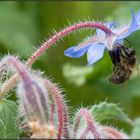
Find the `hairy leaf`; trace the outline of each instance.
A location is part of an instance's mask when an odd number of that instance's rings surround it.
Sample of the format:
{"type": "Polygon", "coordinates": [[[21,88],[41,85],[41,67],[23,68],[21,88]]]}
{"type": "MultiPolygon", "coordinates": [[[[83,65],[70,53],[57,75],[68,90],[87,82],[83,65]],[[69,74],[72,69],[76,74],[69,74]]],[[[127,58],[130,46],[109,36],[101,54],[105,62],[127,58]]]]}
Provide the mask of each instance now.
{"type": "Polygon", "coordinates": [[[0,138],[3,139],[7,138],[8,139],[14,138],[18,138],[19,132],[18,128],[16,124],[16,116],[17,106],[15,102],[7,100],[3,100],[5,101],[0,101],[0,138]]]}
{"type": "Polygon", "coordinates": [[[97,121],[110,120],[119,120],[124,121],[130,124],[133,122],[127,117],[127,116],[117,105],[112,103],[103,102],[99,104],[93,106],[90,111],[91,111],[92,115],[93,115],[95,120],[97,121]]]}

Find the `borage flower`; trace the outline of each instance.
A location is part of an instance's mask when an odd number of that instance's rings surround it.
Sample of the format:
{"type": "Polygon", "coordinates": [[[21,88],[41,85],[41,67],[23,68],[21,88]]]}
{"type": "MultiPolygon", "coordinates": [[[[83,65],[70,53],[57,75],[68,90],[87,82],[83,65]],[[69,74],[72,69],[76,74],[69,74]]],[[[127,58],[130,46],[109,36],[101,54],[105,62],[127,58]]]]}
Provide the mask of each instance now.
{"type": "Polygon", "coordinates": [[[112,50],[115,46],[117,44],[123,45],[123,39],[127,38],[129,35],[140,28],[140,9],[135,16],[133,10],[132,13],[132,20],[130,24],[131,25],[126,26],[122,26],[115,28],[114,27],[115,23],[113,22],[105,23],[104,25],[111,29],[114,34],[113,34],[109,36],[106,35],[105,32],[104,32],[99,29],[96,30],[96,32],[95,36],[92,37],[80,44],[76,46],[71,47],[64,51],[64,54],[67,56],[74,58],[78,58],[82,56],[87,52],[87,57],[88,65],[90,65],[94,63],[103,57],[104,52],[105,48],[109,51],[110,50],[112,50]]]}

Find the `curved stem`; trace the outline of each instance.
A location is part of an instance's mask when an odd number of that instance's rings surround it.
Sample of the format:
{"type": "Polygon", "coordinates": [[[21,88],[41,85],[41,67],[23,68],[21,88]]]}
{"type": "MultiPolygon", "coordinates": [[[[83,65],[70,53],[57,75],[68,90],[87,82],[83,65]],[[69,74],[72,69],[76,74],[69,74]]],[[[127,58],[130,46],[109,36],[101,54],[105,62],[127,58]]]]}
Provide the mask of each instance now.
{"type": "MultiPolygon", "coordinates": [[[[68,34],[69,34],[69,33],[82,28],[93,28],[100,29],[105,32],[108,36],[110,35],[114,35],[111,30],[102,24],[98,22],[82,22],[75,24],[67,27],[57,33],[53,36],[47,41],[38,49],[37,49],[27,61],[25,65],[27,66],[25,67],[27,67],[31,66],[38,57],[47,49],[59,39],[68,34]]],[[[2,94],[6,94],[17,82],[18,76],[15,75],[13,76],[7,81],[3,84],[0,90],[1,95],[2,94]]]]}
{"type": "Polygon", "coordinates": [[[60,31],[57,33],[47,41],[36,51],[35,52],[31,57],[27,60],[26,65],[29,66],[32,64],[33,64],[34,61],[51,45],[59,39],[66,35],[67,34],[76,30],[83,28],[94,28],[103,30],[107,35],[109,35],[113,34],[111,30],[102,24],[97,22],[82,22],[84,23],[79,23],[75,24],[63,29],[64,30],[60,31]]]}
{"type": "Polygon", "coordinates": [[[105,133],[106,133],[107,137],[107,139],[122,139],[126,137],[124,136],[123,135],[123,134],[117,130],[113,128],[109,127],[105,126],[107,127],[102,127],[101,132],[102,134],[102,132],[105,133]]]}
{"type": "Polygon", "coordinates": [[[19,75],[18,74],[14,74],[14,75],[10,77],[7,81],[5,81],[1,87],[0,92],[0,96],[4,96],[3,97],[8,94],[6,93],[9,92],[14,86],[14,84],[15,86],[18,81],[19,75]]]}
{"type": "MultiPolygon", "coordinates": [[[[6,64],[7,65],[11,65],[17,70],[18,74],[15,74],[13,80],[15,80],[15,76],[16,77],[20,75],[24,81],[28,81],[29,78],[25,71],[25,69],[17,58],[12,56],[8,56],[4,58],[3,57],[2,63],[1,61],[2,65],[6,64]]],[[[9,85],[10,84],[12,83],[10,83],[11,81],[9,81],[10,79],[8,81],[10,82],[4,86],[5,89],[9,89],[10,91],[9,86],[9,85]]],[[[4,92],[0,92],[0,98],[3,98],[5,94],[2,93],[4,92]]],[[[10,86],[11,87],[11,84],[10,86]]]]}
{"type": "Polygon", "coordinates": [[[86,127],[84,132],[82,133],[80,138],[85,139],[89,131],[92,133],[95,139],[99,139],[100,137],[99,132],[98,134],[97,129],[95,125],[95,122],[93,122],[92,117],[90,113],[87,109],[80,109],[77,114],[75,121],[73,130],[74,132],[74,134],[76,134],[80,121],[80,120],[82,117],[85,121],[87,126],[86,127]]]}

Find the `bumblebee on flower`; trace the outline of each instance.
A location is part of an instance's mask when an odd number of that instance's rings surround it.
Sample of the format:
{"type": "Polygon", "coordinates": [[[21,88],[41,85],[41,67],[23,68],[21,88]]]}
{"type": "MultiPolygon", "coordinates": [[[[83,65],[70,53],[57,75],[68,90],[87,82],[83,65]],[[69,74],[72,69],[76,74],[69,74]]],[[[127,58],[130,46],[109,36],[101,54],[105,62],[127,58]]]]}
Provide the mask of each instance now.
{"type": "Polygon", "coordinates": [[[130,76],[135,65],[136,60],[135,55],[135,50],[131,48],[127,48],[124,46],[124,42],[123,40],[129,36],[132,33],[140,28],[140,9],[135,16],[135,14],[132,10],[132,20],[130,24],[126,26],[115,27],[115,23],[114,22],[110,22],[103,24],[113,32],[109,35],[106,34],[106,33],[99,29],[97,29],[95,35],[82,43],[76,46],[71,47],[64,51],[64,54],[67,56],[74,58],[78,58],[82,56],[87,52],[87,56],[88,66],[94,63],[103,57],[104,52],[105,48],[107,49],[111,58],[113,65],[114,65],[113,70],[114,74],[113,77],[110,77],[109,81],[116,84],[119,84],[129,79],[130,76]],[[128,71],[127,74],[124,72],[128,71]],[[129,63],[130,61],[130,65],[129,63]]]}

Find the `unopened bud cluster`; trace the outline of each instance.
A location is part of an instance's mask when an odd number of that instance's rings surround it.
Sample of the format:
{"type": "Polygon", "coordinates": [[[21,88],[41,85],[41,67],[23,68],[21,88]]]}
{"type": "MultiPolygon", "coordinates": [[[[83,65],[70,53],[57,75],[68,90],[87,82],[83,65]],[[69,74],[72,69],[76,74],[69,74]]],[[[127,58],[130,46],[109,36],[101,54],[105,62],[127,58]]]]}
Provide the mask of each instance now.
{"type": "MultiPolygon", "coordinates": [[[[56,84],[52,83],[50,80],[43,78],[39,72],[32,71],[31,69],[27,69],[23,62],[20,61],[17,57],[11,56],[7,56],[2,59],[0,64],[0,68],[5,70],[9,67],[18,74],[19,78],[16,90],[17,90],[18,101],[19,105],[19,117],[21,117],[29,130],[29,138],[42,138],[51,139],[71,138],[86,139],[90,138],[95,139],[103,139],[101,138],[110,139],[118,139],[127,138],[127,136],[121,132],[114,128],[107,126],[103,126],[96,122],[88,109],[81,109],[77,112],[74,120],[73,125],[69,124],[68,110],[60,89],[58,88],[56,84]]],[[[3,97],[5,96],[0,96],[3,97]]]]}

